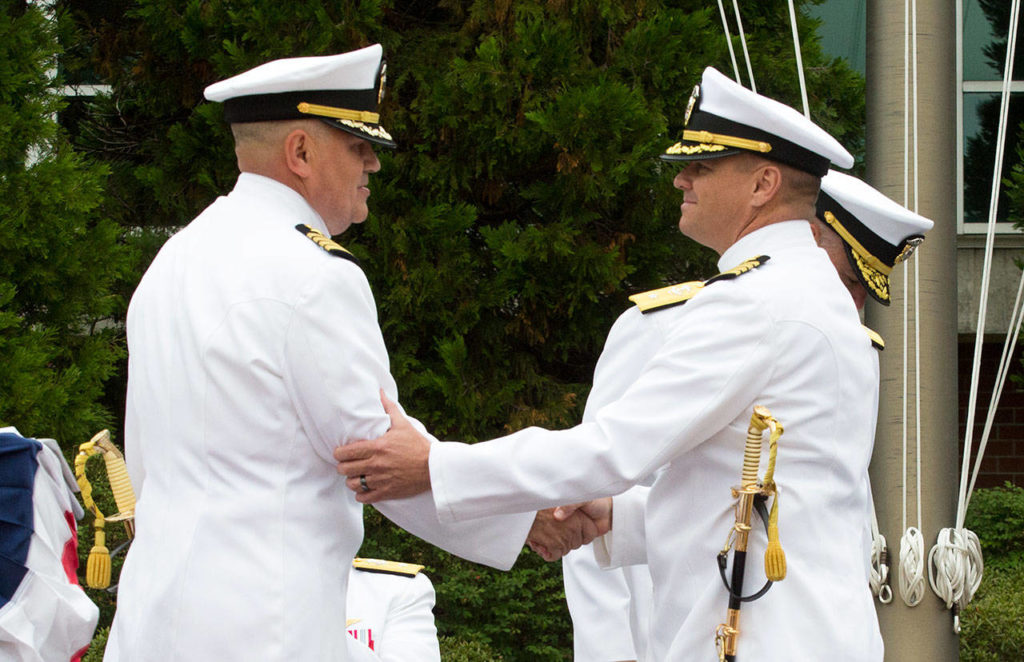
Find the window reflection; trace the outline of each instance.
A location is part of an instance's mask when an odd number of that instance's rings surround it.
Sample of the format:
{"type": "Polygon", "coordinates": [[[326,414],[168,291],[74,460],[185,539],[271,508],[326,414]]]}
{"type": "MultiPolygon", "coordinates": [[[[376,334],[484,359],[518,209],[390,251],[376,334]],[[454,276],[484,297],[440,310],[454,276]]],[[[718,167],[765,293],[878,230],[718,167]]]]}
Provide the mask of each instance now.
{"type": "MultiPolygon", "coordinates": [[[[964,0],[963,11],[963,76],[965,81],[1002,81],[1006,54],[1007,40],[1011,4],[1008,0],[964,0]]],[[[1023,27],[1019,25],[1013,72],[1014,79],[1024,78],[1024,41],[1020,38],[1023,27]]]]}
{"type": "MultiPolygon", "coordinates": [[[[964,95],[963,112],[964,168],[964,222],[986,223],[988,219],[992,182],[992,176],[995,160],[1000,98],[1000,93],[968,93],[964,95]]],[[[1011,94],[1002,174],[1002,178],[1007,178],[1013,165],[1020,160],[1016,150],[1017,127],[1024,118],[1024,94],[1011,94]]],[[[1005,193],[1001,190],[997,221],[1007,222],[1008,200],[1005,193]]]]}

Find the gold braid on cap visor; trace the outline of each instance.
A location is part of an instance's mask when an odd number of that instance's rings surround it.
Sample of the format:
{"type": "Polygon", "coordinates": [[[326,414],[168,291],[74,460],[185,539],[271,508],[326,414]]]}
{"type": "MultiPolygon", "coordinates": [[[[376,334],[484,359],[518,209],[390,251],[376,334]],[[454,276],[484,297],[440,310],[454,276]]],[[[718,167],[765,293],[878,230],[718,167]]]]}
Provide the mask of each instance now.
{"type": "Polygon", "coordinates": [[[852,253],[858,268],[862,276],[871,289],[884,301],[890,301],[889,284],[889,277],[883,274],[866,264],[860,253],[855,250],[852,253]]]}
{"type": "Polygon", "coordinates": [[[379,123],[379,113],[367,111],[358,111],[342,108],[313,104],[306,102],[302,102],[297,105],[297,110],[301,113],[336,119],[358,122],[367,122],[375,124],[379,123]]]}
{"type": "Polygon", "coordinates": [[[892,267],[883,263],[873,255],[858,241],[846,230],[832,212],[826,211],[824,214],[825,220],[854,250],[858,257],[859,261],[887,276],[891,273],[892,267]]]}
{"type": "Polygon", "coordinates": [[[767,153],[772,150],[772,146],[766,142],[713,133],[706,131],[688,130],[684,130],[682,139],[699,143],[708,143],[728,146],[756,152],[767,153]]]}

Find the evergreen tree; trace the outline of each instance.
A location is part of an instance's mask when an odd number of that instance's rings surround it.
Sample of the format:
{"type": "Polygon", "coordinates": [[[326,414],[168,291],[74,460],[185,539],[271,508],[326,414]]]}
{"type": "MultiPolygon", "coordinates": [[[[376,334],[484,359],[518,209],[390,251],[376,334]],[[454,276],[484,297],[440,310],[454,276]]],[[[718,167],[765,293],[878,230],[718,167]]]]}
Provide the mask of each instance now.
{"type": "MultiPolygon", "coordinates": [[[[115,87],[83,122],[78,144],[111,166],[111,192],[104,207],[151,249],[233,183],[235,168],[230,136],[218,105],[201,102],[204,86],[273,58],[334,53],[380,41],[388,58],[388,90],[382,110],[385,123],[400,145],[396,152],[381,150],[382,171],[372,178],[371,217],[339,240],[360,257],[374,290],[403,404],[440,437],[476,441],[535,424],[556,428],[578,423],[605,334],[633,292],[714,274],[714,256],[677,232],[681,194],[670,186],[675,170],[655,159],[678,136],[690,92],[707,64],[731,74],[725,37],[714,5],[700,0],[443,0],[274,3],[266,0],[112,0],[99,9],[81,0],[65,0],[79,21],[77,58],[115,87]]],[[[525,555],[511,573],[499,573],[456,560],[395,530],[370,510],[363,554],[424,563],[437,586],[440,633],[479,642],[511,660],[566,659],[572,649],[558,568],[525,555]]],[[[855,151],[862,144],[863,84],[844,62],[827,60],[813,33],[813,20],[800,18],[812,116],[855,151]]],[[[744,3],[744,22],[759,91],[796,106],[800,96],[785,2],[744,3]]]]}
{"type": "Polygon", "coordinates": [[[35,5],[5,0],[0,15],[0,363],[6,371],[0,385],[0,425],[16,425],[24,435],[54,437],[70,449],[113,420],[101,403],[104,382],[112,375],[124,352],[117,333],[108,322],[121,307],[111,288],[125,267],[124,249],[118,244],[119,226],[97,214],[105,170],[72,151],[55,118],[63,105],[50,74],[57,68],[56,22],[35,5]]]}

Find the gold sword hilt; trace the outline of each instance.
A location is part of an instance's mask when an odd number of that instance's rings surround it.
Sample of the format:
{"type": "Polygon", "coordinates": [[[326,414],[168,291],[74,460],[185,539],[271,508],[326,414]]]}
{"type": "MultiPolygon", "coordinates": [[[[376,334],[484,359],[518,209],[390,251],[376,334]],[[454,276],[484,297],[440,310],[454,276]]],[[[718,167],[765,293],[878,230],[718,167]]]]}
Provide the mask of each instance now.
{"type": "Polygon", "coordinates": [[[93,524],[95,540],[87,561],[86,581],[89,588],[105,588],[110,585],[111,568],[110,553],[106,546],[105,533],[106,522],[121,521],[124,525],[129,538],[134,537],[134,519],[135,497],[123,456],[110,439],[109,430],[103,430],[81,446],[75,460],[75,472],[85,506],[95,517],[93,524]],[[105,462],[109,482],[119,513],[106,518],[92,498],[92,487],[86,474],[86,465],[89,457],[101,453],[105,462]]]}
{"type": "MultiPolygon", "coordinates": [[[[737,556],[734,562],[740,562],[745,557],[755,499],[775,496],[767,523],[768,535],[768,547],[765,553],[765,571],[769,581],[761,593],[773,582],[783,580],[786,573],[785,556],[778,538],[778,493],[774,478],[778,441],[783,433],[783,426],[774,418],[766,407],[757,404],[753,410],[747,432],[740,486],[732,489],[733,498],[737,499],[735,510],[735,522],[719,557],[720,564],[724,563],[724,556],[732,546],[737,556]],[[769,432],[769,454],[767,468],[762,480],[758,479],[765,430],[769,432]]],[[[733,594],[727,616],[727,622],[718,626],[715,636],[716,646],[720,661],[735,659],[739,629],[739,608],[741,600],[738,593],[733,594]]],[[[742,591],[742,587],[734,585],[729,591],[742,591]]]]}

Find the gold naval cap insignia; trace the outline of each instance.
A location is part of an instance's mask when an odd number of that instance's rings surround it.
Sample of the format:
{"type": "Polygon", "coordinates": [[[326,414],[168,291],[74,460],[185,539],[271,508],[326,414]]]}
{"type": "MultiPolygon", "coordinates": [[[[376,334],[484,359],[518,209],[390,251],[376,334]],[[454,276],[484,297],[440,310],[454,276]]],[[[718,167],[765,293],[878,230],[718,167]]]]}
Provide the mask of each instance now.
{"type": "Polygon", "coordinates": [[[698,83],[694,88],[689,99],[684,118],[684,128],[688,126],[691,115],[700,96],[700,86],[698,83]]]}

